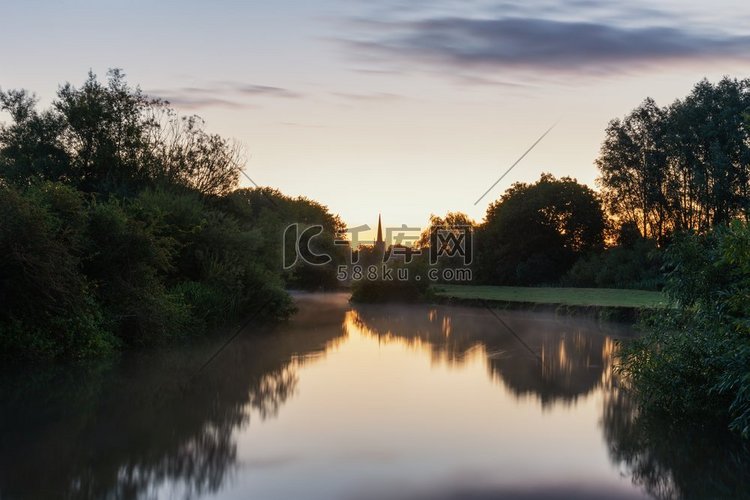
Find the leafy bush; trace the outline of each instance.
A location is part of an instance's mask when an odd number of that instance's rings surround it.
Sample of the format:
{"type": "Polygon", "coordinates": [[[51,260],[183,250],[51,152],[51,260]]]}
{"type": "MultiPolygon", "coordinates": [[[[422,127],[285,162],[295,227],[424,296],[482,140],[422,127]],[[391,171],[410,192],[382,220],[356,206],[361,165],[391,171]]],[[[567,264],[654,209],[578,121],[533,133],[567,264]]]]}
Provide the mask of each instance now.
{"type": "Polygon", "coordinates": [[[282,242],[286,243],[285,255],[295,255],[296,249],[292,238],[285,238],[285,231],[290,224],[319,225],[324,230],[310,242],[310,249],[317,254],[325,254],[332,257],[332,261],[325,265],[311,265],[300,260],[290,269],[281,272],[283,280],[291,288],[312,290],[321,289],[334,289],[341,285],[336,278],[338,266],[345,262],[345,249],[340,245],[334,244],[335,240],[343,237],[345,226],[338,216],[331,214],[325,206],[303,197],[290,198],[273,189],[264,188],[260,189],[240,189],[221,199],[219,205],[220,209],[232,214],[239,222],[242,229],[253,229],[259,242],[254,251],[258,261],[263,263],[270,269],[280,271],[283,260],[282,242]]]}
{"type": "Polygon", "coordinates": [[[210,285],[201,282],[189,281],[183,281],[174,286],[170,291],[176,298],[188,308],[190,315],[193,328],[204,328],[209,325],[216,324],[222,317],[225,306],[225,302],[221,291],[210,285]]]}
{"type": "Polygon", "coordinates": [[[699,325],[694,321],[687,322],[678,314],[664,313],[646,320],[648,333],[628,346],[623,367],[631,377],[639,392],[639,399],[644,407],[657,410],[677,419],[692,418],[699,414],[710,414],[715,418],[724,416],[731,401],[724,397],[718,398],[715,387],[725,368],[725,352],[717,353],[717,347],[727,350],[733,350],[731,337],[724,331],[713,329],[708,325],[699,325]]]}
{"type": "Polygon", "coordinates": [[[116,342],[107,329],[101,310],[93,298],[90,282],[79,270],[85,223],[83,200],[77,192],[65,186],[44,184],[23,195],[12,188],[0,188],[0,252],[4,257],[0,262],[0,346],[3,359],[50,359],[60,357],[77,358],[111,350],[116,342]]]}
{"type": "Polygon", "coordinates": [[[194,333],[249,313],[275,318],[287,316],[293,309],[277,267],[263,260],[263,248],[273,244],[256,228],[240,222],[234,215],[209,207],[198,194],[180,189],[152,189],[141,192],[135,199],[88,200],[82,193],[61,183],[42,183],[22,191],[5,186],[0,194],[0,250],[9,257],[0,262],[0,344],[4,357],[22,359],[82,358],[104,354],[122,346],[141,346],[158,343],[194,333]]]}
{"type": "Polygon", "coordinates": [[[661,270],[662,264],[661,254],[655,243],[649,240],[641,239],[628,246],[617,246],[606,250],[600,253],[590,254],[579,259],[561,280],[562,286],[636,289],[649,290],[660,290],[664,285],[664,278],[661,270]]]}
{"type": "Polygon", "coordinates": [[[81,87],[64,84],[49,109],[38,112],[36,98],[22,90],[0,91],[0,111],[10,114],[10,124],[0,124],[0,250],[6,258],[0,261],[0,345],[2,358],[31,359],[79,358],[99,355],[116,349],[165,342],[247,314],[280,318],[293,311],[285,285],[313,288],[335,284],[335,263],[323,268],[297,267],[288,272],[282,271],[281,238],[285,227],[292,222],[324,225],[325,234],[319,241],[329,252],[338,252],[332,241],[344,231],[343,223],[322,204],[303,198],[290,198],[270,189],[237,189],[242,153],[235,143],[204,131],[202,122],[198,117],[181,118],[163,101],[146,96],[138,87],[129,87],[121,71],[112,69],[102,83],[91,73],[81,87]]]}
{"type": "Polygon", "coordinates": [[[168,294],[162,279],[171,269],[176,247],[175,239],[157,234],[161,221],[142,211],[138,205],[111,200],[105,203],[96,203],[91,207],[89,229],[90,248],[84,261],[84,271],[94,284],[97,297],[112,322],[114,330],[128,345],[144,345],[179,335],[184,329],[188,320],[186,312],[172,295],[168,294]]]}
{"type": "MultiPolygon", "coordinates": [[[[400,302],[419,302],[430,298],[433,292],[430,287],[427,272],[428,268],[424,259],[416,259],[408,263],[404,262],[403,258],[392,256],[384,266],[382,262],[383,255],[371,247],[360,249],[361,266],[364,270],[361,279],[353,279],[351,301],[363,303],[400,302]],[[376,270],[374,277],[370,269],[376,270]],[[399,279],[399,272],[406,273],[400,275],[403,279],[399,279]]],[[[348,275],[352,276],[351,270],[348,275]]]]}
{"type": "Polygon", "coordinates": [[[729,423],[730,428],[746,437],[750,436],[750,307],[750,224],[736,221],[726,227],[718,227],[705,236],[689,234],[679,237],[666,253],[666,264],[670,268],[665,289],[677,309],[673,312],[652,318],[645,324],[646,335],[624,348],[622,368],[631,379],[641,406],[646,410],[666,413],[677,418],[690,418],[695,415],[729,423]]]}

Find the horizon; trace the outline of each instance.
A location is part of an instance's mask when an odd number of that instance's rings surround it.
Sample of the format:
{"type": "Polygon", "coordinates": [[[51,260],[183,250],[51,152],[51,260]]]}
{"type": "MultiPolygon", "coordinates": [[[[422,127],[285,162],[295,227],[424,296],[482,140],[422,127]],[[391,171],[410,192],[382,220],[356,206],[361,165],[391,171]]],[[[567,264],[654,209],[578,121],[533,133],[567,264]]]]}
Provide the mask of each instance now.
{"type": "Polygon", "coordinates": [[[627,2],[608,0],[342,0],[253,2],[37,0],[5,6],[0,79],[0,382],[0,498],[245,498],[321,500],[699,498],[750,495],[750,4],[746,0],[627,2]]]}
{"type": "MultiPolygon", "coordinates": [[[[707,7],[698,2],[668,2],[655,9],[642,2],[623,5],[572,0],[561,2],[409,2],[385,1],[375,4],[329,0],[311,5],[286,0],[269,5],[238,6],[226,1],[206,9],[193,1],[178,7],[104,4],[75,1],[61,5],[45,2],[43,10],[27,4],[6,7],[7,29],[0,35],[6,63],[0,83],[3,89],[24,88],[36,93],[43,106],[51,101],[58,85],[67,81],[80,86],[89,70],[102,77],[109,68],[123,68],[130,84],[140,86],[147,94],[169,100],[180,114],[197,114],[206,120],[208,130],[240,141],[247,154],[245,173],[260,185],[320,201],[351,227],[368,224],[374,237],[374,220],[379,212],[388,226],[425,227],[430,215],[460,210],[480,223],[487,208],[514,182],[535,182],[544,171],[559,177],[569,176],[597,190],[595,161],[609,120],[622,117],[649,96],[662,107],[684,96],[704,77],[714,82],[724,75],[740,78],[750,76],[749,33],[750,7],[738,1],[723,1],[707,7]],[[478,205],[473,203],[545,130],[560,122],[478,205]],[[12,45],[31,23],[43,34],[18,47],[12,45]],[[487,33],[486,26],[502,26],[504,35],[487,33]]],[[[243,177],[240,186],[253,186],[243,177]]]]}

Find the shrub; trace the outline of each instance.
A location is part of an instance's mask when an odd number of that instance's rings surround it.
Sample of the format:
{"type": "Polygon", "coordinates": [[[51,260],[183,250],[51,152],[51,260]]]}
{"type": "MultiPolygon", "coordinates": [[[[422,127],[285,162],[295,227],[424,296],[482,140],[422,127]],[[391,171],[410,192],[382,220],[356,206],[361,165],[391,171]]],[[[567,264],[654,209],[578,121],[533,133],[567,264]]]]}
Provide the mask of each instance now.
{"type": "Polygon", "coordinates": [[[735,222],[727,227],[718,227],[705,236],[687,234],[679,237],[667,251],[666,262],[670,270],[665,289],[677,308],[674,312],[650,319],[645,325],[646,335],[624,348],[621,368],[631,378],[639,403],[644,410],[666,413],[675,417],[688,418],[696,415],[730,423],[729,427],[746,437],[750,436],[750,302],[750,227],[747,223],[735,222]]]}
{"type": "Polygon", "coordinates": [[[351,301],[355,302],[366,303],[394,302],[417,302],[425,300],[431,297],[433,292],[429,285],[426,263],[420,259],[416,259],[407,264],[402,259],[394,257],[387,262],[386,267],[389,271],[383,271],[381,260],[377,258],[377,252],[372,254],[372,250],[361,249],[364,272],[361,279],[353,280],[351,301]],[[368,270],[372,262],[378,262],[376,276],[371,276],[368,270]],[[406,279],[399,279],[399,271],[406,271],[406,279]],[[388,272],[387,277],[383,272],[388,272]]]}
{"type": "Polygon", "coordinates": [[[4,257],[0,263],[0,348],[3,358],[28,359],[82,358],[109,351],[115,343],[100,309],[92,297],[90,284],[79,268],[85,220],[85,212],[80,195],[69,187],[51,184],[43,184],[24,193],[8,187],[0,188],[0,252],[4,257]]]}
{"type": "Polygon", "coordinates": [[[664,285],[664,278],[661,270],[662,262],[660,251],[652,241],[641,239],[630,245],[610,248],[601,253],[591,254],[579,259],[561,281],[564,286],[583,287],[618,288],[650,290],[660,290],[664,285]]]}
{"type": "Polygon", "coordinates": [[[199,117],[181,118],[165,102],[147,97],[138,87],[129,87],[121,71],[113,69],[102,83],[92,73],[80,88],[65,83],[48,110],[36,111],[37,99],[24,91],[0,91],[0,110],[10,115],[10,124],[0,124],[0,251],[5,257],[0,263],[0,345],[3,357],[30,359],[75,358],[100,354],[117,348],[159,343],[248,313],[281,318],[292,312],[292,301],[283,288],[286,283],[313,289],[335,285],[336,262],[325,268],[299,267],[287,272],[281,269],[281,236],[286,225],[295,222],[324,225],[325,235],[319,240],[328,252],[341,253],[332,241],[345,230],[342,221],[321,204],[301,197],[291,198],[271,189],[237,189],[242,155],[237,144],[205,131],[199,117]]]}
{"type": "Polygon", "coordinates": [[[97,298],[111,320],[115,332],[128,345],[144,345],[162,341],[166,338],[181,335],[188,321],[188,315],[175,296],[168,294],[162,278],[171,270],[176,244],[173,238],[157,234],[160,220],[143,211],[137,205],[113,200],[103,203],[98,203],[91,207],[88,232],[90,248],[84,261],[84,271],[95,286],[97,298]]]}

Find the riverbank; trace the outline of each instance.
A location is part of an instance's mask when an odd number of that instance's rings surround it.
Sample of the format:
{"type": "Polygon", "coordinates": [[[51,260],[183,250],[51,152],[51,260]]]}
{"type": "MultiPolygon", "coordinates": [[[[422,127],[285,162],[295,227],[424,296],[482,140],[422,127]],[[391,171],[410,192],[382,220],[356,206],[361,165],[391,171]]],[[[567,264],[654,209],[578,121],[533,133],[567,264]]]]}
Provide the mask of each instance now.
{"type": "Polygon", "coordinates": [[[434,290],[436,301],[443,303],[510,309],[518,309],[553,312],[557,314],[594,316],[599,319],[622,321],[635,321],[644,310],[652,310],[667,307],[667,299],[662,293],[652,291],[621,289],[534,287],[484,286],[458,285],[437,285],[434,290]]]}

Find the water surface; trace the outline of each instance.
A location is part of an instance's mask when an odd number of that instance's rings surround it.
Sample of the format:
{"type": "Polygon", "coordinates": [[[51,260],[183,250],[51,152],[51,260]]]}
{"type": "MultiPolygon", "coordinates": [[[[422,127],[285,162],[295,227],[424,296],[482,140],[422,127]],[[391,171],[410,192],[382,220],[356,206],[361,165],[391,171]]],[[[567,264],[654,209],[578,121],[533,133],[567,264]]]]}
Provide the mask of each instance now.
{"type": "Polygon", "coordinates": [[[297,295],[299,313],[286,324],[245,330],[206,365],[228,336],[162,350],[134,354],[116,362],[51,372],[31,371],[4,377],[0,441],[0,498],[218,498],[222,499],[541,498],[634,498],[691,496],[689,492],[741,495],[747,483],[746,465],[700,448],[684,450],[672,436],[661,442],[662,431],[644,436],[633,407],[610,370],[618,340],[634,335],[627,327],[537,313],[497,312],[474,308],[416,305],[351,306],[344,294],[316,295],[297,295]]]}

